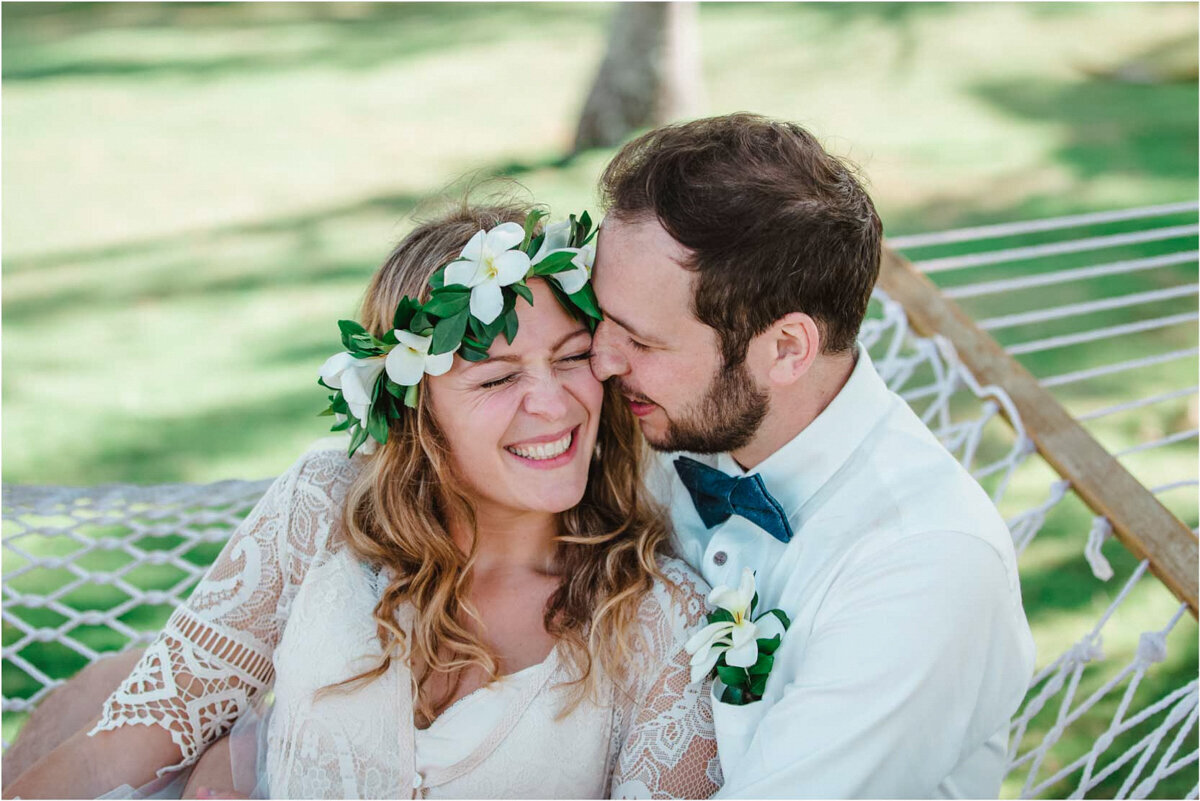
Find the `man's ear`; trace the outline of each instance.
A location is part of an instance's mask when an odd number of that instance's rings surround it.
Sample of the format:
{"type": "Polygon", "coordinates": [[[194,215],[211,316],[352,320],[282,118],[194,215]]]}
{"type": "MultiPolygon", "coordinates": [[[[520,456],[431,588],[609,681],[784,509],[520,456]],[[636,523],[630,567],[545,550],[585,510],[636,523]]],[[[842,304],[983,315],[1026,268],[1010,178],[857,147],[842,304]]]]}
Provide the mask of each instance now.
{"type": "Polygon", "coordinates": [[[761,335],[767,347],[767,375],[772,384],[779,386],[790,386],[806,374],[821,351],[821,338],[820,331],[814,319],[805,313],[792,312],[779,319],[761,335]]]}

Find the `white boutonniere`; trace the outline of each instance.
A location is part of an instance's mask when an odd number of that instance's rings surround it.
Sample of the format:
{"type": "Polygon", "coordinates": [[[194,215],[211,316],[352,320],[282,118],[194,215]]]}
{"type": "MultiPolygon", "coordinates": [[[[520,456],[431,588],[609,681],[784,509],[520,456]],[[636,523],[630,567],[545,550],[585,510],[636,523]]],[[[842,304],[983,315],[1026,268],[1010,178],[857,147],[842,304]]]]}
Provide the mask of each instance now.
{"type": "Polygon", "coordinates": [[[707,615],[708,625],[691,637],[684,647],[691,655],[691,680],[695,682],[709,675],[716,675],[724,686],[721,702],[737,705],[749,704],[761,699],[774,659],[774,655],[791,621],[781,609],[773,609],[754,617],[757,600],[754,571],[744,567],[739,588],[720,585],[711,590],[707,602],[717,610],[707,615]]]}

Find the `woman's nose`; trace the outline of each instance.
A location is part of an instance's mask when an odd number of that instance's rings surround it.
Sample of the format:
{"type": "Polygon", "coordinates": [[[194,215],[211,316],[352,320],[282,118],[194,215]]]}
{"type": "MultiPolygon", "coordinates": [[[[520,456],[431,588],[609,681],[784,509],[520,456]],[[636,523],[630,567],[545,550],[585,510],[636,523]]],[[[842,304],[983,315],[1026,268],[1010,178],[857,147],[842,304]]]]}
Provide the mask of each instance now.
{"type": "Polygon", "coordinates": [[[567,414],[571,401],[570,395],[556,377],[549,375],[538,380],[535,386],[531,387],[525,397],[524,404],[524,410],[529,414],[539,416],[551,420],[561,418],[567,414]]]}
{"type": "Polygon", "coordinates": [[[604,381],[616,375],[625,375],[629,370],[628,364],[619,349],[615,346],[610,324],[602,321],[597,327],[593,340],[590,364],[593,373],[597,380],[604,381]]]}

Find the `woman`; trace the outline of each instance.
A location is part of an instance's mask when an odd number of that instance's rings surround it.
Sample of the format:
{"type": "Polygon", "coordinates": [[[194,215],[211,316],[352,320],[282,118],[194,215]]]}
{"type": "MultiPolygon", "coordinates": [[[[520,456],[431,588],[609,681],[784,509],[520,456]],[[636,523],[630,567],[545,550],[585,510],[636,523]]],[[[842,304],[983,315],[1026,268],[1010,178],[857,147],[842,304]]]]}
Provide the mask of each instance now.
{"type": "Polygon", "coordinates": [[[686,637],[704,615],[700,579],[666,554],[668,529],[642,496],[636,431],[626,406],[590,374],[589,355],[586,218],[537,233],[538,215],[518,206],[468,208],[417,228],[395,249],[368,287],[359,326],[342,324],[347,353],[331,359],[321,372],[342,425],[352,431],[352,453],[312,450],[277,480],[236,532],[202,583],[107,702],[96,726],[85,727],[23,774],[7,791],[23,797],[97,796],[121,785],[165,784],[200,760],[183,794],[204,786],[283,797],[708,797],[720,784],[706,686],[690,685],[686,637]],[[261,741],[260,756],[245,780],[242,739],[261,741]],[[246,719],[266,713],[258,737],[241,738],[246,719]],[[444,354],[449,335],[460,355],[444,354]],[[241,718],[233,738],[220,739],[241,718]]]}

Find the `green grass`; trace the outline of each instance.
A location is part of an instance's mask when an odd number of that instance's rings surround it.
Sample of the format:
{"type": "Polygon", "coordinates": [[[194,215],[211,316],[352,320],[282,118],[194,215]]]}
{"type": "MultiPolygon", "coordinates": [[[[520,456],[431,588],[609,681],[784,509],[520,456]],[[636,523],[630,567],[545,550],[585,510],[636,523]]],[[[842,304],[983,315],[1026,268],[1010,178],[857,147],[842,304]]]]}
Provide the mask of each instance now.
{"type": "MultiPolygon", "coordinates": [[[[84,4],[6,4],[3,8],[3,364],[3,481],[24,484],[200,482],[277,475],[325,428],[314,370],[337,347],[335,320],[353,315],[368,277],[391,246],[447,185],[471,174],[508,173],[558,212],[595,205],[594,182],[611,151],[594,151],[563,163],[584,94],[602,52],[611,7],[601,4],[84,4]]],[[[699,9],[708,113],[751,110],[799,121],[863,170],[890,235],[1196,198],[1197,167],[1196,8],[1185,4],[745,4],[706,4],[699,9]],[[1183,54],[1184,66],[1149,84],[1112,82],[1103,75],[1150,52],[1160,64],[1183,54]]],[[[1091,512],[1067,500],[1022,557],[1026,602],[1043,662],[1090,628],[1132,564],[1118,544],[1105,546],[1119,578],[1097,583],[1081,554],[1091,512]]],[[[986,316],[1195,280],[1194,264],[963,303],[974,316],[986,316]]],[[[1113,340],[1022,357],[1036,376],[1054,375],[1116,359],[1196,345],[1195,326],[1182,326],[1137,339],[1113,340]]],[[[1061,389],[1058,397],[1079,413],[1196,380],[1193,359],[1061,389]]],[[[1095,422],[1090,428],[1106,447],[1120,449],[1196,426],[1196,400],[1187,398],[1095,422]]],[[[1195,476],[1195,440],[1128,459],[1130,468],[1148,485],[1195,476]]],[[[1147,692],[1196,678],[1196,626],[1189,616],[1178,626],[1168,661],[1147,677],[1147,692]]],[[[1119,629],[1123,638],[1162,624],[1172,602],[1145,581],[1119,629]]],[[[944,286],[1091,263],[1087,255],[938,275],[944,286]]],[[[1139,318],[1145,308],[1072,322],[996,332],[1003,344],[1139,318]]],[[[1016,477],[1006,497],[1015,508],[1044,498],[1051,474],[1034,463],[1016,477]]],[[[45,645],[29,653],[54,676],[72,673],[80,658],[45,645]]],[[[1162,498],[1189,526],[1197,525],[1194,487],[1162,498]]],[[[1069,731],[1065,751],[1094,739],[1105,718],[1097,714],[1069,731]]],[[[4,695],[22,697],[36,688],[5,663],[4,695]]],[[[70,597],[78,607],[110,608],[121,599],[100,591],[70,597]]],[[[1183,795],[1194,785],[1194,768],[1165,782],[1158,795],[1183,795]]],[[[1133,258],[1184,246],[1177,242],[1112,251],[1111,258],[1133,258]]],[[[118,647],[122,638],[102,628],[81,636],[95,648],[118,647]]],[[[1194,297],[1153,307],[1155,315],[1195,309],[1194,297]]],[[[163,609],[147,609],[133,625],[160,626],[163,609]]],[[[64,577],[49,573],[29,580],[44,592],[64,577]]],[[[4,737],[11,740],[21,716],[5,713],[4,737]]],[[[41,626],[62,622],[42,609],[31,616],[41,626]]],[[[1003,430],[988,436],[989,447],[1006,447],[1003,430]]],[[[1027,235],[1004,244],[1032,244],[1049,237],[1027,235]]],[[[1132,653],[1133,642],[1112,642],[1114,653],[1132,653]]],[[[165,573],[138,577],[144,582],[172,582],[165,573]]],[[[913,256],[954,254],[954,246],[913,256]]]]}

